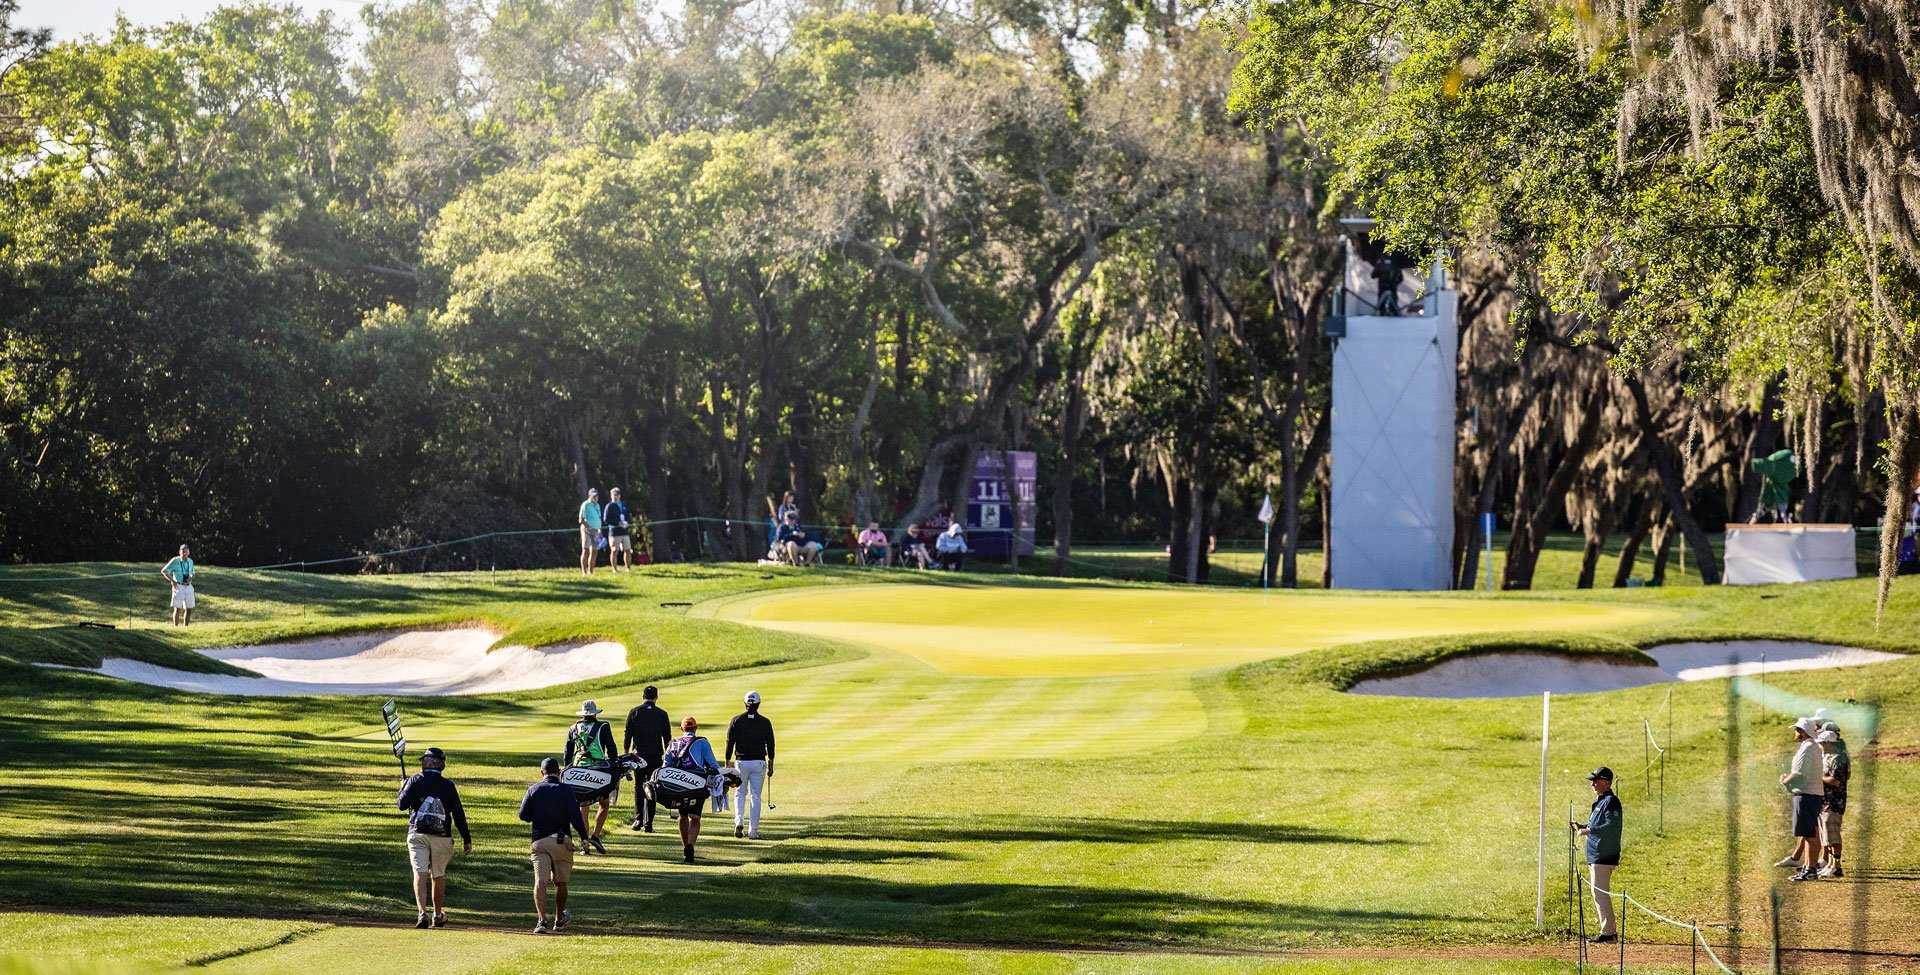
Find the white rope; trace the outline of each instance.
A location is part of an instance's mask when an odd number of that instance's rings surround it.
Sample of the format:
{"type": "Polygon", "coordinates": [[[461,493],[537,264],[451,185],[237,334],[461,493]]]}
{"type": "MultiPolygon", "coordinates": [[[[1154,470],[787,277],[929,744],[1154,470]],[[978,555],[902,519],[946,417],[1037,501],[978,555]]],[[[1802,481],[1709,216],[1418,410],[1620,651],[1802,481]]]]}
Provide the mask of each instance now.
{"type": "Polygon", "coordinates": [[[1696,925],[1682,922],[1659,913],[1626,893],[1596,887],[1587,876],[1577,873],[1575,877],[1578,882],[1597,893],[1604,893],[1610,898],[1617,897],[1639,909],[1645,914],[1657,920],[1678,928],[1688,930],[1693,940],[1703,947],[1713,964],[1728,975],[1741,975],[1737,971],[1729,967],[1717,956],[1696,925]]]}

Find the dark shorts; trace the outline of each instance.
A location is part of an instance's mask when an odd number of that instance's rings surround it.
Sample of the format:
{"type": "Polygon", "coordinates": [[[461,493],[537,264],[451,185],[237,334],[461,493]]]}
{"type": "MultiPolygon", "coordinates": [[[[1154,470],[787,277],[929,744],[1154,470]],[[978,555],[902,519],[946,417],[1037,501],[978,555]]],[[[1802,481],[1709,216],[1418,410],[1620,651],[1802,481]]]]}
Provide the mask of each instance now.
{"type": "Polygon", "coordinates": [[[1819,837],[1819,822],[1823,807],[1823,797],[1816,795],[1794,794],[1793,799],[1792,829],[1794,837],[1815,838],[1819,837]]]}

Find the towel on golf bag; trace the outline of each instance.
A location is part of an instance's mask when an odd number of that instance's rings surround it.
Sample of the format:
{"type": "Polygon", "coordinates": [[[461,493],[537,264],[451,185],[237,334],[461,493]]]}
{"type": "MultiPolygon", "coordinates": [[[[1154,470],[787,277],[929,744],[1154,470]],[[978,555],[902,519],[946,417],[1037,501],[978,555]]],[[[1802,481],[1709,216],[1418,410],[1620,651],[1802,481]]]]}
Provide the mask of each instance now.
{"type": "Polygon", "coordinates": [[[710,779],[709,793],[712,799],[712,811],[717,813],[730,811],[730,791],[740,786],[742,779],[737,769],[732,767],[724,767],[721,772],[710,779]]]}
{"type": "Polygon", "coordinates": [[[573,766],[563,770],[561,781],[571,787],[578,801],[582,804],[599,801],[615,792],[621,778],[612,767],[573,766]]]}

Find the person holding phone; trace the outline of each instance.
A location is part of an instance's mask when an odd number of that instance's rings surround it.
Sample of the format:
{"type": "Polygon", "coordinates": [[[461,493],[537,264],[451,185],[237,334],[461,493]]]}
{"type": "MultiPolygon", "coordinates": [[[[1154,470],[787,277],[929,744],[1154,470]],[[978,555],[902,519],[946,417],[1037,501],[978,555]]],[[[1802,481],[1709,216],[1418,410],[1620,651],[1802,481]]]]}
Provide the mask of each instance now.
{"type": "Polygon", "coordinates": [[[1613,788],[1614,772],[1603,765],[1586,776],[1596,795],[1586,824],[1570,821],[1570,828],[1586,838],[1585,853],[1590,869],[1590,882],[1594,904],[1602,929],[1589,943],[1600,944],[1613,942],[1618,937],[1612,902],[1612,877],[1620,861],[1624,816],[1623,807],[1613,788]]]}

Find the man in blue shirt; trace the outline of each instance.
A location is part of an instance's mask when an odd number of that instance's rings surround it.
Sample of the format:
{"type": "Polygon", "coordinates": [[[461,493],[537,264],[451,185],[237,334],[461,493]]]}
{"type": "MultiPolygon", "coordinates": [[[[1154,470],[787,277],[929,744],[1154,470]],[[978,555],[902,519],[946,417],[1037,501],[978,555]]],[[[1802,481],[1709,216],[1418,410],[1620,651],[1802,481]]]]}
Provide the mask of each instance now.
{"type": "Polygon", "coordinates": [[[447,866],[452,856],[452,835],[455,828],[461,835],[464,853],[472,853],[471,835],[457,789],[452,781],[444,777],[445,755],[439,748],[428,748],[421,758],[421,771],[405,781],[397,798],[398,808],[409,812],[408,851],[418,912],[416,928],[443,927],[446,921],[444,908],[447,866]]]}
{"type": "Polygon", "coordinates": [[[607,535],[609,551],[609,566],[615,571],[621,571],[621,555],[625,554],[625,571],[632,571],[632,545],[629,509],[622,499],[621,489],[614,487],[609,492],[610,499],[603,509],[603,521],[607,535]]]}
{"type": "Polygon", "coordinates": [[[573,849],[568,831],[585,839],[587,833],[584,820],[571,788],[560,781],[561,765],[551,756],[540,762],[541,779],[528,789],[519,808],[518,817],[531,825],[530,859],[535,867],[534,901],[538,918],[534,934],[544,934],[564,928],[570,920],[567,904],[573,849]],[[555,889],[554,920],[549,924],[546,908],[546,892],[549,885],[555,889]]]}
{"type": "Polygon", "coordinates": [[[1612,788],[1614,775],[1610,768],[1603,766],[1588,774],[1587,778],[1597,796],[1591,806],[1589,820],[1584,826],[1576,822],[1569,825],[1586,838],[1585,855],[1591,871],[1590,876],[1594,904],[1601,927],[1599,934],[1590,940],[1594,944],[1610,943],[1617,938],[1615,917],[1612,907],[1612,878],[1620,857],[1623,828],[1623,806],[1612,788]]]}

